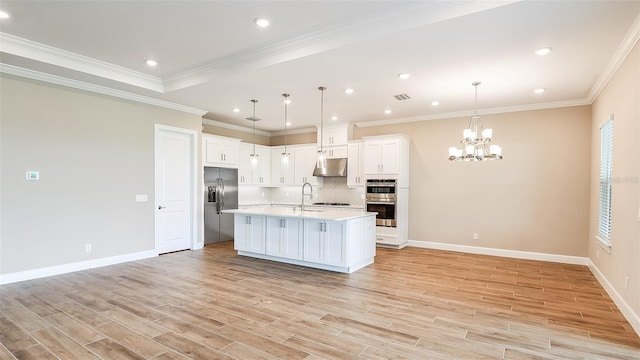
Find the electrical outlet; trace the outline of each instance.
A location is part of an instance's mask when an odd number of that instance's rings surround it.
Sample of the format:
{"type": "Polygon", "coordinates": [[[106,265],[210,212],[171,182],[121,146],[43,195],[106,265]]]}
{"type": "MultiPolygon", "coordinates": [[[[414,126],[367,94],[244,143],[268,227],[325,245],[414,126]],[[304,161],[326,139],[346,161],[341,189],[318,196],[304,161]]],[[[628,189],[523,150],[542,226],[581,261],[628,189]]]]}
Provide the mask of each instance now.
{"type": "Polygon", "coordinates": [[[85,244],[85,252],[87,252],[87,253],[92,251],[92,245],[90,244],[85,244]]]}
{"type": "Polygon", "coordinates": [[[361,194],[360,197],[361,200],[365,200],[365,194],[361,194]]]}
{"type": "Polygon", "coordinates": [[[286,192],[285,195],[285,197],[289,197],[289,192],[286,192]]]}
{"type": "Polygon", "coordinates": [[[264,192],[261,192],[261,197],[264,197],[265,196],[264,192]]]}
{"type": "Polygon", "coordinates": [[[473,235],[473,239],[476,240],[480,239],[479,238],[479,234],[478,233],[474,233],[473,235]]]}
{"type": "Polygon", "coordinates": [[[625,278],[625,289],[628,289],[629,279],[629,278],[627,275],[625,278]]]}

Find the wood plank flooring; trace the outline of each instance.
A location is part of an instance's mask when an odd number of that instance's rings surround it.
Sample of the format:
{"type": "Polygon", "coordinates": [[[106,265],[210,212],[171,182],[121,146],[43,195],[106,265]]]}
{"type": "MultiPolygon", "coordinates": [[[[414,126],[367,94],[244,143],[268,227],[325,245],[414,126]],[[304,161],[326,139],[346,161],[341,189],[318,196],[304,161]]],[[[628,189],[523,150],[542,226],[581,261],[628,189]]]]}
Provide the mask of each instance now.
{"type": "Polygon", "coordinates": [[[378,249],[376,263],[353,274],[341,274],[237,256],[230,242],[208,246],[203,250],[174,253],[150,259],[2,286],[0,290],[0,359],[360,359],[640,359],[640,339],[587,267],[413,248],[398,250],[378,249]]]}

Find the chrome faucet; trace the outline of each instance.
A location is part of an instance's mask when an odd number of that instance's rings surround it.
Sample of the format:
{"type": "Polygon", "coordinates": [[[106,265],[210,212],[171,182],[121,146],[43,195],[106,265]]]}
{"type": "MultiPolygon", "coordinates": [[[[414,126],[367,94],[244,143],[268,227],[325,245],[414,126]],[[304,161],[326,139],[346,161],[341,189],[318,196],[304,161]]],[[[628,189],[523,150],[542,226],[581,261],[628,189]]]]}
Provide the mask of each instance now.
{"type": "Polygon", "coordinates": [[[313,188],[311,184],[307,182],[302,185],[302,196],[301,211],[304,211],[304,201],[305,195],[309,196],[310,199],[312,199],[313,193],[313,188]],[[305,187],[308,185],[310,189],[310,192],[307,194],[305,194],[305,187]]]}

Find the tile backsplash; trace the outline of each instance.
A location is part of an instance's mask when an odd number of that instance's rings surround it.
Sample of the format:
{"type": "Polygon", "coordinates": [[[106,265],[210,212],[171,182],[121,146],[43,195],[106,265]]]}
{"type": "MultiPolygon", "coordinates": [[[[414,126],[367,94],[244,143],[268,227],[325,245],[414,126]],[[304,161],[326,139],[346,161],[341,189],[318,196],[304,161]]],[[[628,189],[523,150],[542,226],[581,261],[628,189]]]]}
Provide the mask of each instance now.
{"type": "MultiPolygon", "coordinates": [[[[348,188],[346,184],[347,180],[346,177],[324,177],[322,186],[313,186],[313,198],[310,202],[305,198],[305,202],[311,203],[318,202],[333,202],[348,203],[354,206],[360,206],[364,207],[364,195],[365,191],[364,187],[358,188],[348,188]]],[[[250,186],[239,186],[239,205],[278,203],[289,204],[287,203],[297,204],[301,203],[301,186],[281,187],[265,188],[250,186]]]]}

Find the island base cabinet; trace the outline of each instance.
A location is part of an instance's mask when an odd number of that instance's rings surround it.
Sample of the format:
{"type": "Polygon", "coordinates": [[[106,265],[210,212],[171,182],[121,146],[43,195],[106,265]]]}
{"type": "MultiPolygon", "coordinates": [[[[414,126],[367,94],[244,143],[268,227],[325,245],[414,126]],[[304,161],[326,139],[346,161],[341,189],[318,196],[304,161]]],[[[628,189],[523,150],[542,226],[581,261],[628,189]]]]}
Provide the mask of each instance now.
{"type": "Polygon", "coordinates": [[[376,251],[376,237],[375,214],[368,214],[346,219],[311,219],[297,215],[285,216],[259,215],[249,214],[255,210],[249,209],[229,210],[235,214],[235,238],[234,245],[239,255],[287,263],[345,273],[351,273],[373,263],[376,251]]]}
{"type": "Polygon", "coordinates": [[[342,266],[346,265],[345,226],[344,222],[336,222],[312,220],[304,220],[304,260],[309,262],[322,263],[330,265],[342,266]]]}
{"type": "Polygon", "coordinates": [[[254,253],[265,254],[265,232],[266,218],[265,216],[245,215],[241,215],[235,214],[234,232],[234,248],[239,251],[245,251],[254,253]]]}
{"type": "Polygon", "coordinates": [[[266,254],[289,259],[296,259],[301,260],[303,257],[303,221],[300,219],[287,218],[267,217],[266,249],[266,254]]]}

